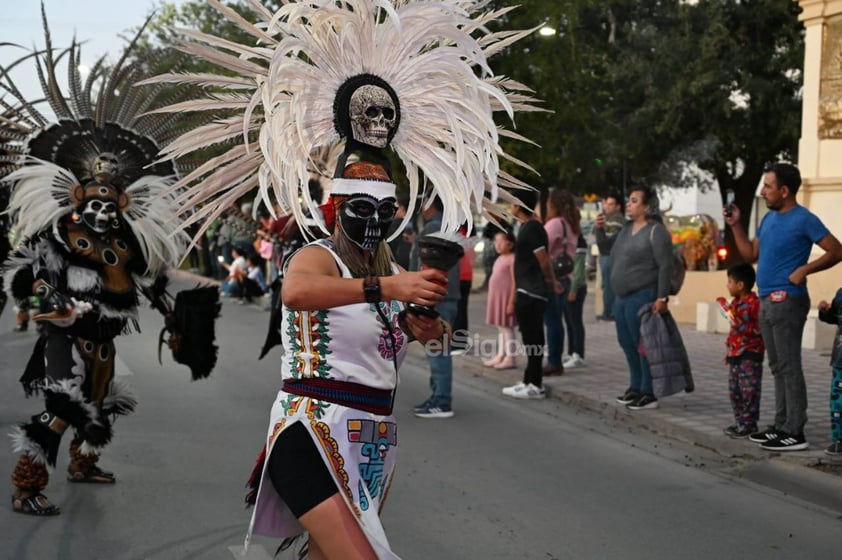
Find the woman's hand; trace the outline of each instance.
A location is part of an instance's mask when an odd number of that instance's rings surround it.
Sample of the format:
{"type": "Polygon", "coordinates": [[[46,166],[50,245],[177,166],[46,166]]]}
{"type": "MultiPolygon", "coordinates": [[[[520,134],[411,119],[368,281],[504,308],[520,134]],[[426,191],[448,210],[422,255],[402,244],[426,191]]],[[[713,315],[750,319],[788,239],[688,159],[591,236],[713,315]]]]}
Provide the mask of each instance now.
{"type": "Polygon", "coordinates": [[[567,297],[567,301],[570,302],[575,302],[577,298],[577,296],[576,291],[570,290],[568,293],[567,297]]]}
{"type": "Polygon", "coordinates": [[[555,294],[559,295],[564,293],[564,287],[560,281],[556,278],[553,278],[553,289],[555,294]]]}
{"type": "Polygon", "coordinates": [[[652,312],[659,314],[664,313],[668,311],[668,306],[666,301],[662,299],[656,299],[651,308],[652,312]]]}
{"type": "Polygon", "coordinates": [[[433,340],[437,340],[441,339],[444,331],[443,321],[438,318],[432,318],[417,314],[408,311],[405,315],[404,319],[404,323],[413,337],[423,344],[433,340]]]}
{"type": "Polygon", "coordinates": [[[506,309],[506,315],[511,316],[515,315],[515,305],[514,301],[510,300],[507,304],[506,309]]]}
{"type": "Polygon", "coordinates": [[[444,298],[447,294],[447,274],[443,271],[435,269],[426,269],[418,272],[408,272],[380,278],[382,299],[387,300],[395,300],[429,306],[433,306],[444,298]]]}

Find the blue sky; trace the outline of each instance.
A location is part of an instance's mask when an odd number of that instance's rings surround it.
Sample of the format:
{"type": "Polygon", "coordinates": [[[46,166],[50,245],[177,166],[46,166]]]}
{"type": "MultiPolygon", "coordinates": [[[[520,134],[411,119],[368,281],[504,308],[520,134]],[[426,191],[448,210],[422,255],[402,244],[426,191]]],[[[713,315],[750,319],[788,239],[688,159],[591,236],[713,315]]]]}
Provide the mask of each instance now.
{"type": "MultiPolygon", "coordinates": [[[[90,66],[104,53],[113,61],[117,60],[126,44],[124,37],[132,36],[130,30],[139,26],[153,9],[161,4],[161,0],[44,0],[54,48],[61,48],[69,45],[75,33],[77,41],[84,42],[82,49],[83,63],[90,66]]],[[[40,5],[40,0],[2,0],[3,12],[0,22],[0,42],[16,43],[30,50],[34,46],[44,47],[40,5]],[[12,4],[15,8],[9,9],[12,4]]],[[[40,90],[33,63],[29,63],[11,74],[26,96],[37,95],[40,90]]],[[[5,46],[0,48],[0,65],[4,66],[10,62],[24,55],[26,50],[5,46]]],[[[179,4],[185,0],[175,0],[179,4]]]]}

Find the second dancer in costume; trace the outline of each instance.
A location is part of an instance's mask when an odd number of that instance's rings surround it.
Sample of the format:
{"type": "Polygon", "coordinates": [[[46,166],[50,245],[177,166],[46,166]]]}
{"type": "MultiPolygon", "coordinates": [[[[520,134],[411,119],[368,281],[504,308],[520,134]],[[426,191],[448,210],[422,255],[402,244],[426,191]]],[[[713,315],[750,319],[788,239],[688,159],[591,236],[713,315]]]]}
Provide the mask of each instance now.
{"type": "Polygon", "coordinates": [[[0,139],[15,156],[1,161],[0,174],[12,187],[8,212],[22,241],[4,264],[4,283],[15,299],[26,300],[37,295],[50,309],[33,318],[45,325],[21,380],[27,393],[43,395],[45,409],[11,430],[13,449],[21,454],[11,478],[15,488],[11,504],[17,513],[44,516],[59,514],[59,509],[43,495],[65,430],[73,430],[67,478],[72,482],[114,484],[116,476],[98,467],[100,451],[111,439],[114,417],[132,412],[137,402],[115,378],[115,337],[138,330],[139,295],[144,295],[165,315],[176,360],[190,365],[195,378],[207,376],[215,363],[216,348],[213,344],[213,321],[218,310],[216,288],[179,293],[174,310],[165,291],[167,268],[178,261],[186,244],[183,234],[177,235],[177,208],[168,192],[176,177],[173,162],[153,163],[159,148],[155,131],[166,130],[167,119],[140,116],[152,99],[128,93],[133,82],[142,77],[140,65],[123,66],[126,55],[108,72],[97,65],[84,88],[78,70],[80,55],[78,44],[55,56],[44,16],[46,49],[23,57],[35,60],[55,121],[45,117],[33,102],[23,98],[4,70],[5,86],[18,104],[7,113],[0,139]],[[178,335],[185,314],[203,322],[206,344],[197,349],[191,334],[178,335]],[[62,57],[67,61],[70,93],[65,95],[57,83],[56,66],[62,57]],[[197,295],[209,304],[191,313],[176,312],[180,303],[197,295]],[[102,78],[100,92],[91,96],[91,83],[102,78]]]}

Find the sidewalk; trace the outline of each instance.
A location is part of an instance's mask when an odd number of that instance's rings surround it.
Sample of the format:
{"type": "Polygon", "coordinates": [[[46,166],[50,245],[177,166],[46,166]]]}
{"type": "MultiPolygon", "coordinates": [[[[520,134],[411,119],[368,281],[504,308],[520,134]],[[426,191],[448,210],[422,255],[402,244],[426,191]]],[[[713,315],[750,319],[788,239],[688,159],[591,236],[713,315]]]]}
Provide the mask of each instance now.
{"type": "MultiPolygon", "coordinates": [[[[628,371],[625,359],[617,341],[614,322],[596,321],[594,307],[594,285],[591,281],[585,307],[586,348],[585,367],[566,370],[563,375],[544,378],[544,385],[550,397],[580,407],[592,410],[617,420],[713,450],[723,456],[750,459],[767,459],[776,455],[790,463],[809,465],[835,463],[823,451],[831,442],[828,404],[831,374],[828,352],[803,349],[802,357],[808,392],[808,421],[805,432],[811,447],[803,452],[769,453],[747,440],[734,440],[724,435],[722,429],[734,423],[728,396],[727,366],[723,362],[726,335],[698,332],[692,324],[679,324],[680,330],[690,358],[696,391],[689,394],[680,394],[660,399],[658,409],[633,412],[614,401],[628,387],[628,371]]],[[[519,357],[516,369],[500,371],[485,367],[475,347],[464,355],[454,357],[454,371],[475,374],[498,380],[502,386],[516,383],[522,380],[525,357],[519,357]]],[[[482,340],[496,340],[496,329],[485,324],[486,292],[471,293],[469,300],[469,328],[474,341],[477,336],[482,340]]],[[[761,428],[772,422],[774,417],[774,386],[768,364],[764,364],[760,422],[761,428]]]]}

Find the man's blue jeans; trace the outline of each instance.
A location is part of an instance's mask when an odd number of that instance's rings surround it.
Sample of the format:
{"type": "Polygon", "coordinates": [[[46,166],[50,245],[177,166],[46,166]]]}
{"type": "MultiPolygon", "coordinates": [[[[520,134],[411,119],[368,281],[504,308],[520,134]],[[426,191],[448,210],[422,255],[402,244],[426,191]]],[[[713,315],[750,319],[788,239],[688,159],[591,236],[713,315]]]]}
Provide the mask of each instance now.
{"type": "MultiPolygon", "coordinates": [[[[432,391],[431,406],[451,407],[452,397],[452,357],[449,350],[432,354],[428,353],[427,358],[430,369],[430,384],[432,391]]],[[[436,309],[440,314],[441,318],[450,324],[454,326],[458,305],[458,300],[448,299],[440,302],[436,305],[436,309]]]]}
{"type": "Polygon", "coordinates": [[[629,389],[648,394],[652,393],[652,379],[648,359],[639,353],[638,349],[640,338],[640,321],[637,316],[638,311],[644,304],[654,302],[656,295],[655,288],[646,288],[623,296],[616,295],[613,308],[618,341],[625,354],[629,368],[630,380],[629,389]]]}
{"type": "Polygon", "coordinates": [[[567,291],[570,287],[570,280],[564,279],[561,284],[565,287],[565,292],[557,295],[554,291],[550,291],[546,309],[544,313],[544,321],[546,329],[547,353],[547,363],[559,367],[562,363],[561,356],[562,356],[565,334],[565,329],[563,318],[567,300],[567,291]]]}
{"type": "Polygon", "coordinates": [[[790,296],[782,302],[773,302],[767,297],[761,297],[760,310],[760,329],[767,353],[769,365],[774,378],[775,396],[775,428],[791,434],[802,434],[807,420],[807,400],[806,387],[801,358],[801,347],[803,330],[810,307],[810,300],[808,296],[790,296]]]}
{"type": "Polygon", "coordinates": [[[599,262],[601,277],[601,287],[603,299],[603,311],[601,315],[602,318],[609,318],[613,317],[613,310],[615,297],[610,285],[612,262],[610,256],[599,256],[599,262]]]}

